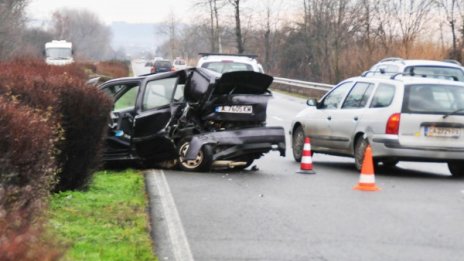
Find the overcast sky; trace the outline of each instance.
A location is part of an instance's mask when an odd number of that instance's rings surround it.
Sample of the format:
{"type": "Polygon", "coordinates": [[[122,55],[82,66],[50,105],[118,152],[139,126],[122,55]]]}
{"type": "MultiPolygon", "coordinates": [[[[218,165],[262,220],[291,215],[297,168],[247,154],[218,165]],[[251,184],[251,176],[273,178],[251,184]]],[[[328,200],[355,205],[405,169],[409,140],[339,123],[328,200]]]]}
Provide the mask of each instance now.
{"type": "Polygon", "coordinates": [[[103,22],[108,23],[119,21],[124,21],[132,23],[152,23],[165,21],[172,11],[176,17],[181,18],[187,16],[188,12],[192,7],[192,0],[31,0],[27,10],[28,16],[32,19],[42,19],[49,20],[53,11],[63,8],[85,8],[97,14],[103,22]]]}

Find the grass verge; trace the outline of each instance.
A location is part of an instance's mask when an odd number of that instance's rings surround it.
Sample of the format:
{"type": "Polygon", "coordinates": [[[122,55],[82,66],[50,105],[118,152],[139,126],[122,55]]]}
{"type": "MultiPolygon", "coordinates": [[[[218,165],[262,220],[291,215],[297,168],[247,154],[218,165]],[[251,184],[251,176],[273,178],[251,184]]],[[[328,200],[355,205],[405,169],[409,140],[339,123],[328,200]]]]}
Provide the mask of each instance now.
{"type": "Polygon", "coordinates": [[[88,191],[82,192],[64,192],[53,195],[50,206],[50,226],[53,233],[69,247],[64,259],[65,260],[158,260],[153,256],[148,228],[148,218],[145,210],[147,205],[145,194],[143,176],[138,172],[130,170],[119,172],[102,171],[96,174],[88,191]]]}

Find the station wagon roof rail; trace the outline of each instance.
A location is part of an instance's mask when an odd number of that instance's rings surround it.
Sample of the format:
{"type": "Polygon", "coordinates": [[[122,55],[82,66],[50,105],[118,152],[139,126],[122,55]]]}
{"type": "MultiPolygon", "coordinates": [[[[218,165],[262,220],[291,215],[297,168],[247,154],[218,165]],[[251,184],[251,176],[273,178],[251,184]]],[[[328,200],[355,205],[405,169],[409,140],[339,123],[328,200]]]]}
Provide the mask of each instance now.
{"type": "Polygon", "coordinates": [[[422,74],[416,74],[412,71],[409,73],[397,73],[391,76],[390,79],[395,80],[397,76],[420,76],[424,78],[435,77],[443,77],[451,79],[454,81],[458,81],[458,79],[456,76],[446,75],[429,74],[425,74],[421,73],[422,74]]]}

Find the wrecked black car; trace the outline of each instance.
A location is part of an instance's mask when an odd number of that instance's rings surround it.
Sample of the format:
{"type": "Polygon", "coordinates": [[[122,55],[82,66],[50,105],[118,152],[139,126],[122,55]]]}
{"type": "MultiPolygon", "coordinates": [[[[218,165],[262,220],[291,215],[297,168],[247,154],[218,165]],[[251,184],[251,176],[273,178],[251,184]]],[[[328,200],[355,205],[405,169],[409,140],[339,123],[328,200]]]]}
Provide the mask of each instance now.
{"type": "Polygon", "coordinates": [[[281,156],[285,156],[285,136],[283,127],[266,127],[266,111],[268,101],[272,96],[268,88],[274,79],[270,76],[259,73],[245,71],[225,73],[221,75],[202,68],[191,68],[183,70],[161,74],[115,79],[98,86],[114,99],[114,108],[111,115],[104,157],[106,162],[129,160],[137,160],[149,163],[171,163],[171,167],[176,166],[183,170],[196,171],[208,171],[214,167],[243,169],[251,165],[253,161],[271,150],[278,150],[281,156]]]}

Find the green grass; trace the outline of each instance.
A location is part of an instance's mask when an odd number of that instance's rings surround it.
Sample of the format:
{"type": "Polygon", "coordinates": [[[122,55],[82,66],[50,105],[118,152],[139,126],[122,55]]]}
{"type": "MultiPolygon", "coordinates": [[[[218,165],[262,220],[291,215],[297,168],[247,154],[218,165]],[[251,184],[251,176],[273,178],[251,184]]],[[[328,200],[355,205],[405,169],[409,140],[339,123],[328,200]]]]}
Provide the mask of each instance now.
{"type": "Polygon", "coordinates": [[[53,233],[69,247],[64,258],[66,260],[157,260],[153,253],[148,228],[148,219],[146,209],[146,202],[143,177],[140,173],[132,170],[121,172],[115,172],[103,171],[96,174],[88,192],[65,192],[53,195],[50,206],[50,226],[53,233]]]}

